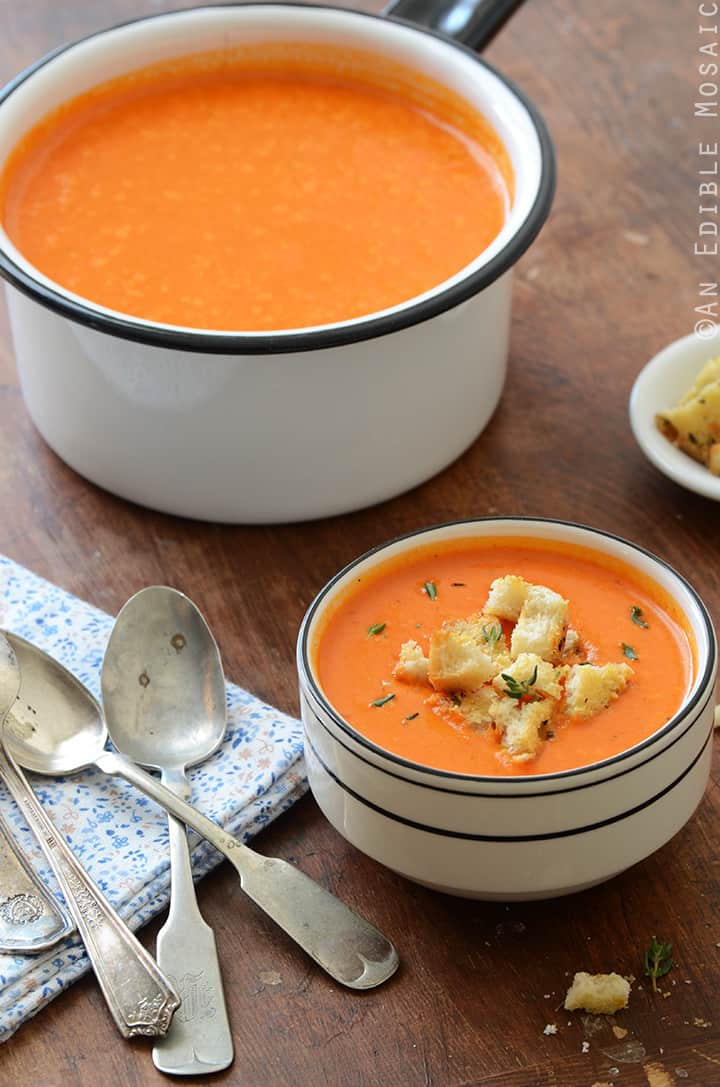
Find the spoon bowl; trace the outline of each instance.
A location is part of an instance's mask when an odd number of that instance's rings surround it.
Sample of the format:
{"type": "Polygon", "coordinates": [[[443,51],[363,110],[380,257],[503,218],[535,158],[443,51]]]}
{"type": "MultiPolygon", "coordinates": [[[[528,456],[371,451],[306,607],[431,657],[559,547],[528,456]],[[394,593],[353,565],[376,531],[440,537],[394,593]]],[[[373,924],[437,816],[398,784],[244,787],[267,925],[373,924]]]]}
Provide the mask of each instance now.
{"type": "Polygon", "coordinates": [[[57,775],[77,772],[94,764],[106,745],[107,733],[100,705],[83,684],[58,662],[18,635],[5,632],[5,637],[14,651],[22,678],[22,686],[6,723],[5,740],[17,762],[26,769],[45,775],[57,775]]]}
{"type": "Polygon", "coordinates": [[[161,770],[186,768],[204,760],[214,753],[222,742],[226,728],[226,698],[224,677],[217,645],[200,612],[184,594],[162,586],[153,586],[142,590],[130,599],[118,615],[103,663],[102,678],[103,707],[115,746],[136,763],[161,770]]]}

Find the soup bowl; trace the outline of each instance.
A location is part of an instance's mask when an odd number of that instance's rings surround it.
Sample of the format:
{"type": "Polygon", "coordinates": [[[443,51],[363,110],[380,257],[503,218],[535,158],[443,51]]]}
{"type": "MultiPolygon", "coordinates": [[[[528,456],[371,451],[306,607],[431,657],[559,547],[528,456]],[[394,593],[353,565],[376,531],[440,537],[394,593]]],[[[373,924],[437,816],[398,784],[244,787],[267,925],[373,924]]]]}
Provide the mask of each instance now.
{"type": "Polygon", "coordinates": [[[565,522],[522,518],[491,518],[436,526],[391,541],[356,559],[323,588],[307,612],[299,634],[297,660],[309,782],[316,801],[334,828],[358,849],[404,877],[443,892],[472,898],[510,900],[554,897],[591,887],[641,861],[673,837],[691,816],[702,797],[710,770],[717,657],[716,639],[708,613],[694,589],[662,560],[626,540],[599,530],[565,522]],[[600,761],[559,772],[516,776],[483,776],[447,771],[408,760],[369,740],[333,706],[318,677],[316,645],[328,616],[356,579],[422,546],[458,540],[483,540],[518,537],[562,546],[579,545],[612,562],[619,560],[635,575],[652,581],[664,593],[687,627],[696,646],[694,674],[681,706],[664,725],[630,748],[600,761]]]}
{"type": "Polygon", "coordinates": [[[549,211],[554,185],[554,154],[544,124],[529,99],[466,46],[428,28],[390,18],[324,6],[253,3],[204,7],[150,17],[100,32],[48,55],[13,80],[0,95],[0,168],[25,134],[53,109],[105,81],[160,61],[216,49],[353,49],[410,70],[442,87],[487,121],[505,148],[514,178],[513,200],[500,234],[468,266],[421,295],[367,316],[320,326],[253,331],[190,328],[144,320],[93,303],[47,278],[18,250],[0,224],[0,271],[4,278],[21,387],[30,416],[49,445],[75,470],[113,493],[155,509],[201,519],[248,523],[289,521],[335,514],[375,503],[422,482],[454,460],[481,432],[498,402],[506,374],[512,266],[534,239],[549,211]]]}

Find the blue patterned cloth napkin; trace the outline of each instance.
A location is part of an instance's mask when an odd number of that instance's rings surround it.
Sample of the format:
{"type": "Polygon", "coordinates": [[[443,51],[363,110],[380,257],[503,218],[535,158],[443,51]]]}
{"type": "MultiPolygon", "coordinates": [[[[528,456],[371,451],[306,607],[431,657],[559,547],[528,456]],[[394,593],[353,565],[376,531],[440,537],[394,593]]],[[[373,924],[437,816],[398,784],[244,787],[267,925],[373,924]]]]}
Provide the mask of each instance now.
{"type": "MultiPolygon", "coordinates": [[[[170,880],[167,819],[164,811],[129,784],[93,769],[74,776],[55,779],[28,775],[39,799],[86,869],[131,928],[137,929],[168,905],[170,880]]],[[[294,803],[307,789],[302,749],[301,723],[265,704],[241,688],[228,683],[228,730],[222,747],[210,760],[190,771],[193,803],[231,832],[246,841],[294,803]]],[[[58,659],[98,696],[102,658],[113,622],[112,618],[0,555],[0,626],[37,644],[58,659]]],[[[80,937],[74,934],[48,951],[32,956],[0,953],[0,1042],[7,1040],[17,1028],[90,968],[80,937]]],[[[0,808],[18,841],[52,890],[60,896],[54,877],[22,815],[4,788],[0,785],[0,808]]],[[[223,860],[222,856],[190,832],[195,877],[203,875],[223,860]]]]}

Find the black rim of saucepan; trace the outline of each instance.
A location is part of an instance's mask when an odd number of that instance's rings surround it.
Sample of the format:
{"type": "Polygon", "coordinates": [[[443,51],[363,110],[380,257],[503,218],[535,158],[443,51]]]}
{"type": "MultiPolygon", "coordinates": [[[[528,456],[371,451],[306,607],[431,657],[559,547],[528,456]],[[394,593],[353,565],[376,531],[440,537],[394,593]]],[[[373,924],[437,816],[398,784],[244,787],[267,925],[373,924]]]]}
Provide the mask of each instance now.
{"type": "MultiPolygon", "coordinates": [[[[707,697],[707,688],[713,672],[717,650],[713,626],[704,603],[690,583],[667,562],[647,549],[616,534],[580,523],[550,518],[509,515],[472,518],[433,525],[395,537],[374,547],[354,560],[337,573],[321,590],[308,608],[299,632],[298,667],[301,678],[317,703],[340,730],[362,747],[395,766],[435,778],[467,783],[527,785],[541,785],[553,781],[573,779],[611,767],[619,767],[623,761],[651,748],[697,708],[702,699],[707,697]],[[355,729],[335,711],[317,683],[310,663],[309,630],[315,615],[334,586],[361,563],[396,544],[413,539],[421,545],[424,537],[438,530],[506,520],[528,528],[534,524],[547,524],[576,529],[617,542],[652,560],[675,576],[693,598],[701,615],[710,648],[702,676],[698,678],[693,696],[666,724],[638,744],[605,760],[568,770],[545,774],[513,776],[511,779],[441,770],[408,760],[376,744],[355,729]]],[[[372,762],[371,766],[383,773],[384,768],[372,762]]],[[[406,781],[418,784],[422,783],[402,777],[406,781]]]]}
{"type": "MultiPolygon", "coordinates": [[[[527,217],[507,243],[487,264],[454,285],[423,301],[408,304],[396,313],[368,318],[353,324],[287,333],[209,333],[198,330],[166,328],[99,311],[90,304],[83,304],[33,278],[0,247],[0,273],[9,283],[47,308],[75,322],[129,341],[184,351],[228,355],[267,355],[323,349],[360,342],[404,329],[423,322],[464,302],[492,283],[516,263],[538,234],[549,213],[555,189],[555,158],[552,142],[544,122],[535,106],[515,84],[463,44],[437,31],[398,19],[387,20],[384,16],[319,4],[298,4],[293,6],[325,9],[360,18],[381,19],[402,25],[410,32],[427,34],[466,54],[497,77],[524,106],[536,131],[541,150],[541,173],[537,194],[527,217]]],[[[92,39],[148,20],[181,15],[197,8],[172,11],[128,21],[93,33],[50,52],[15,77],[0,93],[0,105],[37,71],[70,49],[92,39]]],[[[250,7],[256,5],[230,4],[221,7],[250,7]]]]}

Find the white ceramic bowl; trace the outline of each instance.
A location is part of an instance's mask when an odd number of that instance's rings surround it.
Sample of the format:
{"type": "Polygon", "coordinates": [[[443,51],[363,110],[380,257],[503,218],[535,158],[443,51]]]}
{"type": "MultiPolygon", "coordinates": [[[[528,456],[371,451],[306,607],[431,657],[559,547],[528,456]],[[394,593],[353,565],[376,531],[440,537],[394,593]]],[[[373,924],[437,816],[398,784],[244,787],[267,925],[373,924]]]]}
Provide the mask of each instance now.
{"type": "Polygon", "coordinates": [[[653,357],[640,372],[632,389],[629,403],[630,421],[635,438],[648,459],[664,474],[679,484],[697,493],[720,501],[720,478],[677,448],[660,433],[655,424],[655,414],[673,407],[688,390],[704,364],[720,354],[720,326],[716,326],[714,337],[702,339],[693,333],[669,344],[653,357]]]}
{"type": "Polygon", "coordinates": [[[360,850],[402,875],[437,890],[466,897],[508,900],[552,897],[577,891],[612,877],[660,848],[687,822],[703,795],[710,771],[717,650],[712,623],[697,593],[663,561],[617,536],[565,522],[518,518],[465,521],[413,533],[368,552],[342,571],[320,592],[304,619],[298,640],[298,667],[309,779],[314,797],[333,826],[360,850]],[[328,607],[353,579],[390,557],[434,541],[511,535],[576,543],[619,558],[658,583],[683,610],[697,642],[697,675],[682,707],[668,723],[637,746],[604,761],[566,772],[522,777],[481,777],[431,769],[399,757],[370,742],[335,710],[321,688],[313,667],[313,639],[328,607]]]}
{"type": "Polygon", "coordinates": [[[489,120],[507,149],[515,175],[515,197],[505,226],[493,243],[461,272],[410,302],[342,324],[264,332],[196,330],[139,320],[95,305],[56,285],[31,266],[0,228],[0,271],[7,281],[8,305],[22,390],[31,417],[50,446],[78,472],[116,494],[157,509],[196,518],[234,522],[290,521],[339,513],[380,501],[422,482],[456,458],[484,428],[500,397],[505,377],[513,265],[538,232],[549,211],[554,187],[553,149],[537,111],[517,89],[465,47],[422,28],[354,11],[304,5],[247,4],[192,9],[148,18],[96,34],[48,56],[18,77],[0,96],[0,164],[25,132],[51,109],[101,81],[168,57],[239,44],[282,42],[349,46],[391,58],[448,86],[489,120]]]}

